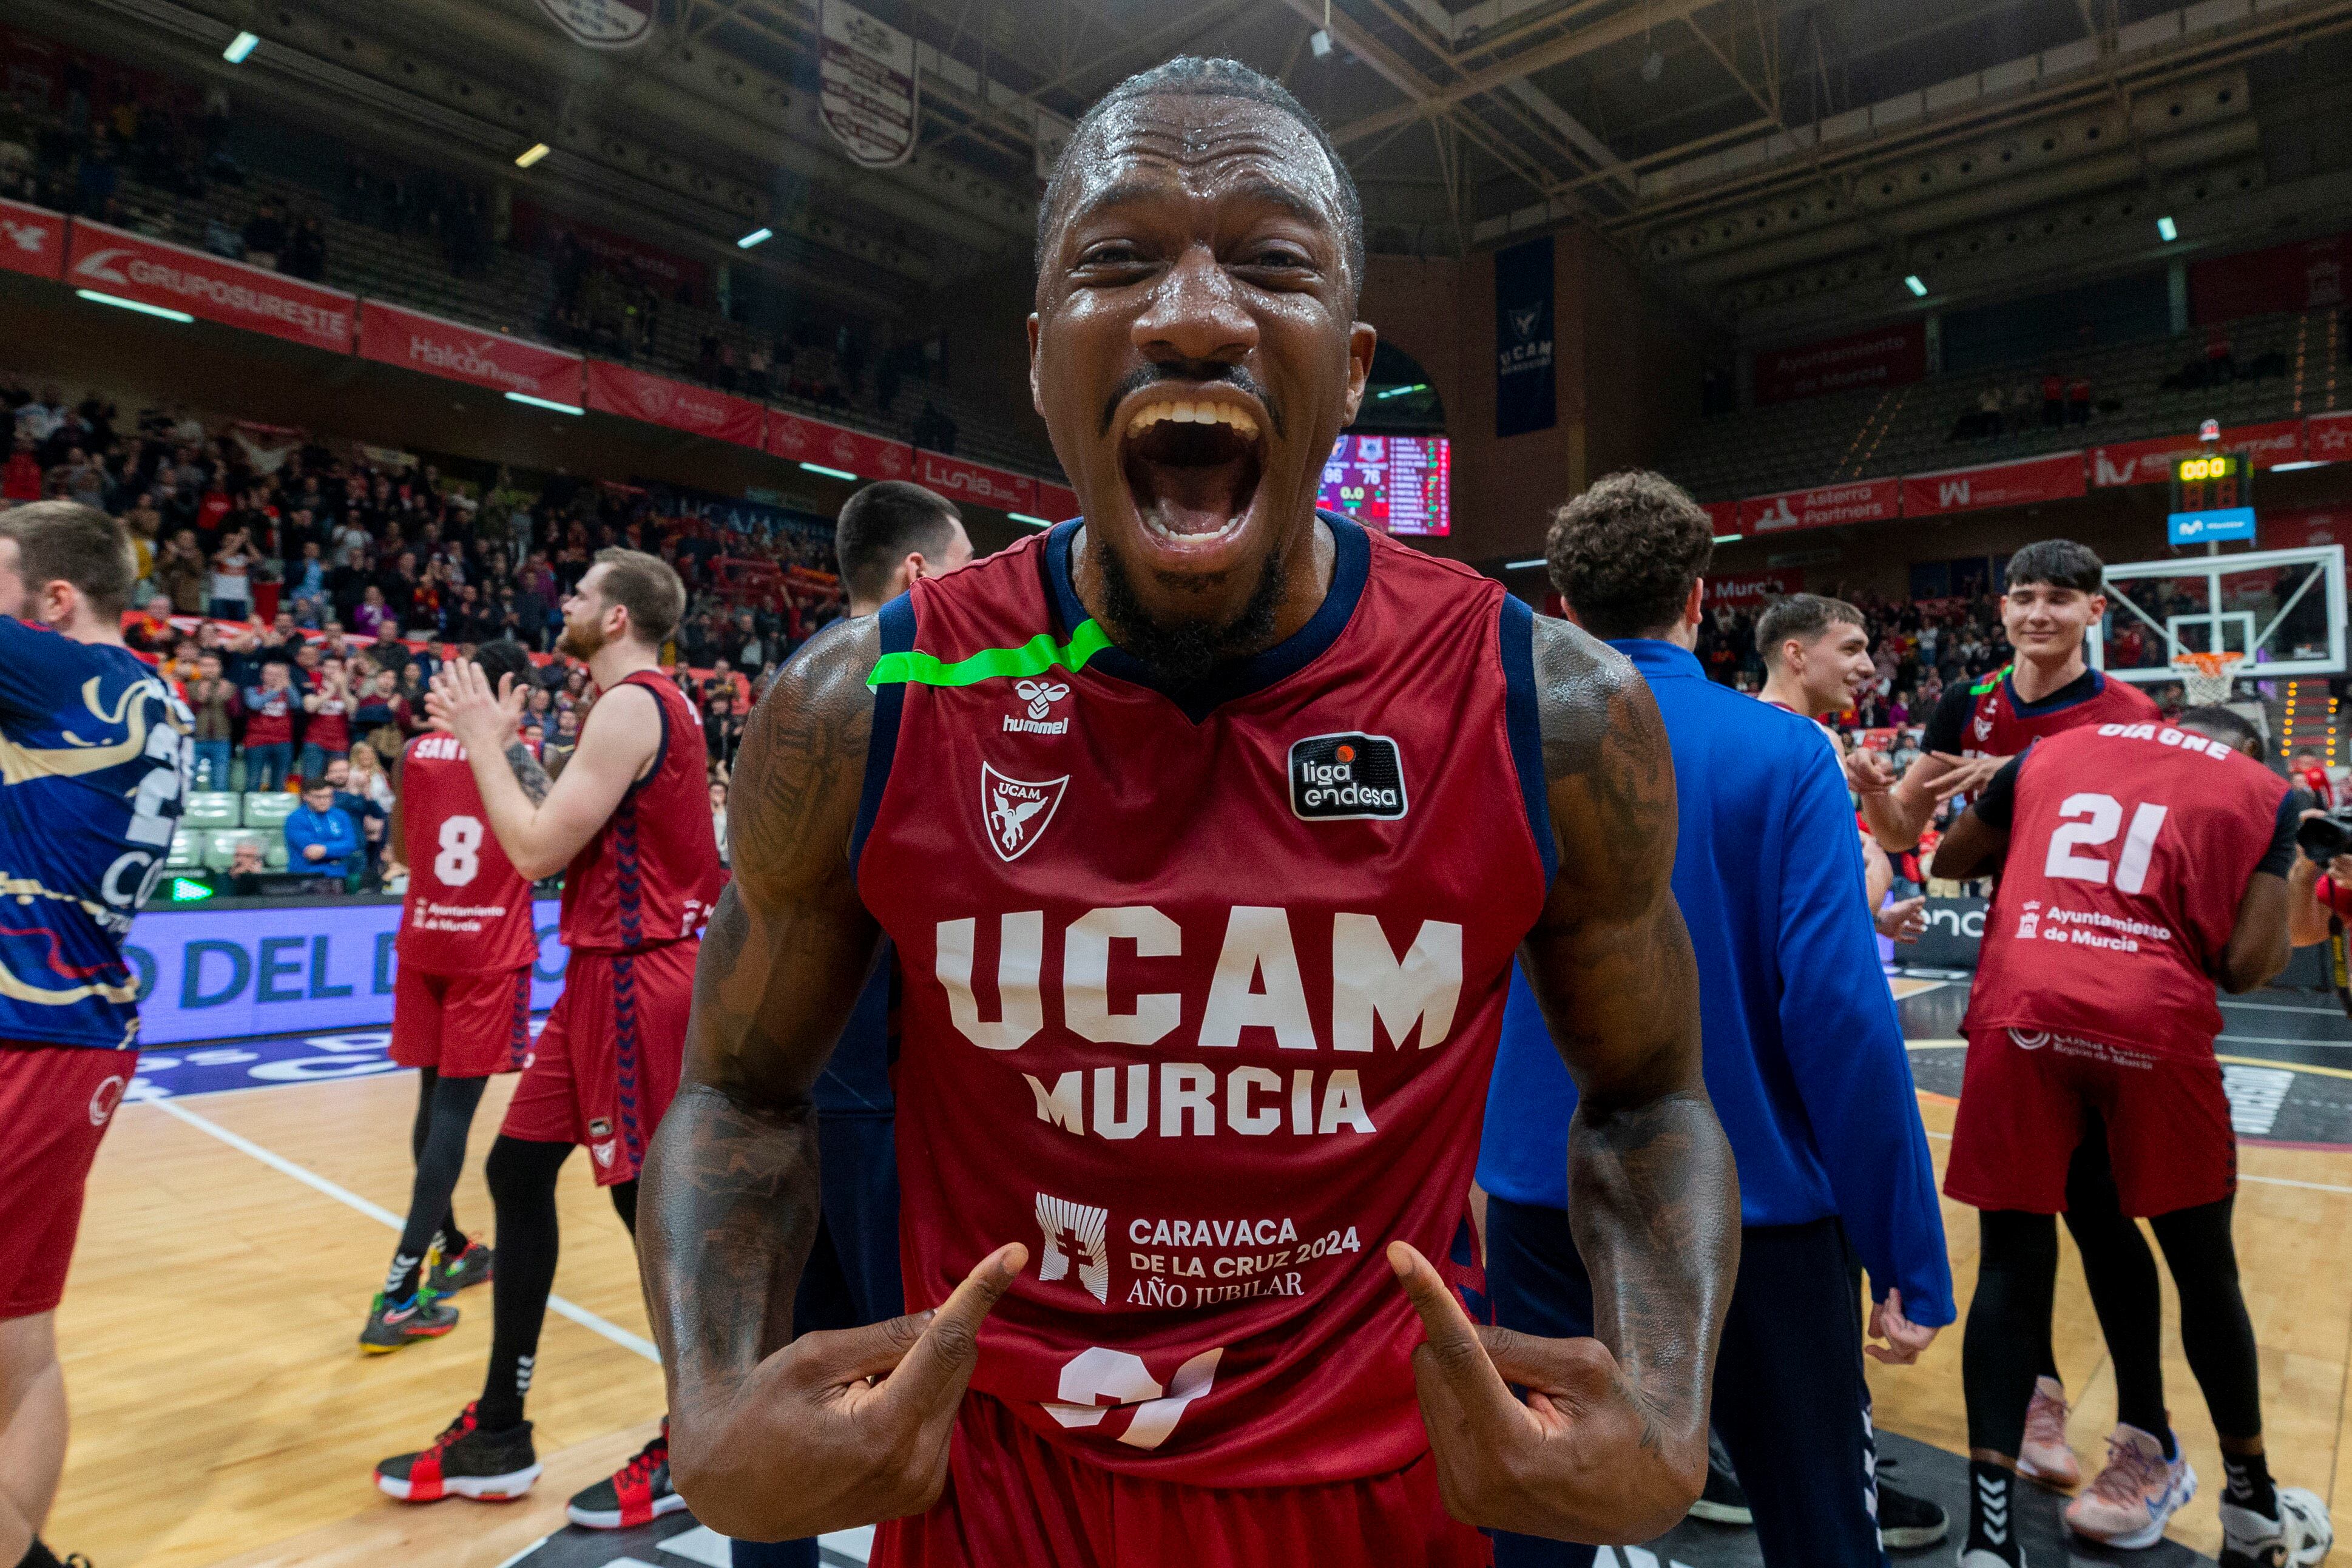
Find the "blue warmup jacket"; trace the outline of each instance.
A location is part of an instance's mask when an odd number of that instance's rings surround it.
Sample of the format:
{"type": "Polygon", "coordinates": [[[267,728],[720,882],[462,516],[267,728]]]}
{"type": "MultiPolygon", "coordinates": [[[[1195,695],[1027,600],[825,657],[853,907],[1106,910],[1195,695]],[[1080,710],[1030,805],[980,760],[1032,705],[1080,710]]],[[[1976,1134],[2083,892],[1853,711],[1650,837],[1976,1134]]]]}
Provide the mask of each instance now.
{"type": "Polygon", "coordinates": [[[306,804],[286,817],[283,829],[288,853],[288,872],[295,874],[344,877],[353,868],[364,847],[360,827],[351,815],[332,806],[323,813],[312,811],[306,804]],[[313,843],[324,847],[325,858],[315,861],[304,858],[303,849],[313,843]]]}
{"type": "MultiPolygon", "coordinates": [[[[1934,1175],[1898,1021],[1881,968],[1865,894],[1856,819],[1837,760],[1811,721],[1709,680],[1692,653],[1663,640],[1615,641],[1650,683],[1668,732],[1680,803],[1673,887],[1697,955],[1706,1082],[1737,1160],[1745,1226],[1786,1226],[1840,1215],[1881,1300],[1891,1285],[1902,1289],[1906,1316],[1925,1326],[1954,1321],[1952,1289],[1934,1175]]],[[[1566,1134],[1577,1095],[1524,978],[1515,972],[1486,1110],[1478,1178],[1485,1190],[1519,1204],[1566,1206],[1566,1134]]]]}

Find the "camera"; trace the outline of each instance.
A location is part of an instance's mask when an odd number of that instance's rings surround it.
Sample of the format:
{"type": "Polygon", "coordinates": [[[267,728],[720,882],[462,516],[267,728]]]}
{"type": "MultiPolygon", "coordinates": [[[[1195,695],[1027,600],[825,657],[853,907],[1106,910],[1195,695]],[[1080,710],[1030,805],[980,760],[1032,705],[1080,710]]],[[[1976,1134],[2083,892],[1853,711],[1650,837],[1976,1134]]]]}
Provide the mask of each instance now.
{"type": "Polygon", "coordinates": [[[2342,806],[2323,815],[2305,818],[2296,826],[2295,840],[2305,858],[2325,866],[2337,857],[2352,852],[2352,806],[2342,806]]]}

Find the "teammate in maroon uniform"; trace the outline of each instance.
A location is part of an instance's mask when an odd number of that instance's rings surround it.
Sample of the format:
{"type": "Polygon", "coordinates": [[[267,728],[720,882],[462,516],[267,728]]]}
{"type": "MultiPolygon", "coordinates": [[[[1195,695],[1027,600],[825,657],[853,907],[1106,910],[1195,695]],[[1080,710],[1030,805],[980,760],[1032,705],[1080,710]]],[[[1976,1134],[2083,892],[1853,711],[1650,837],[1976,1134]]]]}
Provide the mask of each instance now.
{"type": "MultiPolygon", "coordinates": [[[[2266,983],[2288,960],[2287,883],[2296,816],[2286,782],[2260,764],[2262,739],[2246,721],[2222,708],[2196,708],[2176,722],[2105,722],[2043,741],[2003,768],[1937,847],[1933,873],[1963,880],[2001,868],[1964,1026],[1969,1048],[1945,1190],[1982,1211],[1979,1272],[1963,1350],[1970,1436],[1972,1521],[1959,1568],[2019,1568],[2011,1493],[2023,1419],[2036,1377],[2033,1340],[2049,1313],[2058,1259],[2053,1215],[2067,1206],[2070,1156],[2095,1117],[2103,1124],[2124,1212],[2150,1218],[2179,1291],[2182,1343],[2209,1404],[2229,1474],[2222,1512],[2224,1568],[2275,1568],[2317,1562],[2333,1535],[2318,1498],[2272,1483],[2263,1456],[2258,1363],[2230,1237],[2236,1144],[2213,1042],[2222,1025],[2214,985],[2239,994],[2266,983]]],[[[2065,1510],[2070,1528],[2113,1546],[2148,1547],[2197,1483],[2169,1431],[2117,1426],[2106,1473],[2065,1510]]]]}
{"type": "MultiPolygon", "coordinates": [[[[415,1168],[411,1205],[382,1290],[375,1296],[359,1342],[364,1351],[378,1354],[450,1331],[459,1314],[444,1299],[492,1277],[492,1250],[458,1229],[451,1205],[472,1121],[490,1075],[520,1070],[528,1050],[531,971],[538,954],[530,883],[514,869],[489,826],[464,748],[449,735],[430,732],[405,748],[390,832],[394,853],[410,873],[396,943],[398,962],[390,1056],[398,1065],[419,1068],[419,1100],[411,1137],[415,1168]]],[[[532,675],[529,655],[510,638],[483,644],[472,657],[488,680],[524,684],[532,675]]],[[[535,801],[544,795],[542,777],[520,781],[535,801]]]]}
{"type": "Polygon", "coordinates": [[[1281,87],[1232,62],[1181,58],[1120,85],[1079,124],[1043,202],[1032,385],[1087,516],[819,635],[756,710],[731,802],[736,862],[698,981],[688,1083],[654,1144],[645,1265],[677,1418],[676,1465],[699,1518],[731,1535],[772,1539],[885,1520],[874,1560],[887,1564],[1486,1563],[1479,1523],[1586,1541],[1644,1539],[1682,1516],[1705,1476],[1707,1389],[1738,1247],[1736,1180],[1701,1079],[1693,957],[1672,896],[1673,776],[1657,709],[1625,660],[1567,624],[1539,622],[1496,584],[1313,510],[1322,460],[1361,396],[1376,334],[1352,317],[1363,252],[1354,189],[1318,127],[1281,87]],[[1565,1342],[1476,1331],[1454,1290],[1475,1279],[1466,1193],[1513,952],[1518,950],[1583,1095],[1570,1154],[1579,1237],[1598,1282],[1600,1338],[1565,1342]],[[783,1342],[819,1201],[811,1089],[887,932],[901,962],[898,1133],[907,1299],[936,1314],[783,1342]]]}
{"type": "MultiPolygon", "coordinates": [[[[585,661],[600,691],[573,756],[551,785],[516,734],[527,692],[509,680],[494,689],[472,664],[452,663],[436,674],[427,704],[436,727],[462,745],[492,832],[517,872],[531,880],[564,871],[561,931],[571,954],[563,991],[529,1058],[486,1168],[496,1211],[499,1257],[493,1292],[493,1343],[485,1390],[428,1448],[379,1464],[378,1483],[388,1494],[416,1502],[450,1495],[504,1500],[524,1493],[540,1472],[523,1409],[557,1259],[556,1178],[574,1145],[585,1146],[625,1224],[635,1236],[637,1179],[646,1147],[677,1089],[699,934],[721,880],[707,794],[707,759],[699,717],[657,661],[685,607],[685,588],[668,564],[642,552],[603,550],[567,603],[561,650],[585,661]]],[[[614,1476],[572,1499],[573,1521],[604,1529],[642,1522],[682,1506],[668,1481],[666,1431],[614,1476]]]]}

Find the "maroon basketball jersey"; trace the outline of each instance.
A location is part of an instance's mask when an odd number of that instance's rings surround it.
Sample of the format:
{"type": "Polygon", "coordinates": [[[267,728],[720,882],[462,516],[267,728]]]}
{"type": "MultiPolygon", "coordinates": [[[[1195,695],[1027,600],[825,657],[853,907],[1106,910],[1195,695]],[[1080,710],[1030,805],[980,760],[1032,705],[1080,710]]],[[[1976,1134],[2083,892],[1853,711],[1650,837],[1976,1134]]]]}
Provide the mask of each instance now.
{"type": "Polygon", "coordinates": [[[2221,1025],[2213,980],[2248,882],[2277,833],[2286,781],[2222,743],[2162,724],[2106,723],[2043,740],[2019,763],[2008,855],[1985,932],[1964,1026],[2058,1033],[2166,1055],[2208,1056],[2221,1025]]]}
{"type": "Polygon", "coordinates": [[[412,864],[395,948],[402,964],[445,975],[511,969],[536,960],[537,951],[530,884],[515,870],[488,824],[488,817],[464,748],[451,736],[436,733],[418,737],[406,749],[399,783],[406,855],[412,864]]]}
{"type": "Polygon", "coordinates": [[[2091,694],[2073,700],[2029,705],[2019,701],[2011,682],[2013,667],[2006,667],[1969,687],[1973,703],[1961,740],[1964,756],[2012,756],[2022,752],[2032,742],[2082,726],[2111,723],[2154,723],[2161,716],[2154,701],[2132,684],[2108,678],[2103,671],[2091,671],[2091,694]]]}
{"type": "Polygon", "coordinates": [[[1423,1333],[1382,1254],[1399,1237],[1440,1264],[1472,1261],[1465,1206],[1514,951],[1540,912],[1550,868],[1527,608],[1491,581],[1327,516],[1338,553],[1325,605],[1295,637],[1181,694],[1166,693],[1087,616],[1070,586],[1073,521],[884,607],[876,724],[854,853],[861,895],[896,943],[903,975],[897,1085],[904,1277],[910,1309],[936,1306],[989,1248],[1024,1240],[1034,1263],[985,1325],[973,1387],[1004,1401],[1046,1439],[1105,1468],[1203,1486],[1292,1485],[1396,1470],[1427,1448],[1408,1358],[1423,1333]]]}
{"type": "Polygon", "coordinates": [[[606,822],[566,867],[560,926],[564,942],[574,952],[629,952],[696,935],[709,914],[722,882],[709,796],[707,750],[698,717],[674,682],[654,670],[639,670],[623,680],[652,694],[659,714],[663,735],[652,771],[632,784],[606,822]]]}

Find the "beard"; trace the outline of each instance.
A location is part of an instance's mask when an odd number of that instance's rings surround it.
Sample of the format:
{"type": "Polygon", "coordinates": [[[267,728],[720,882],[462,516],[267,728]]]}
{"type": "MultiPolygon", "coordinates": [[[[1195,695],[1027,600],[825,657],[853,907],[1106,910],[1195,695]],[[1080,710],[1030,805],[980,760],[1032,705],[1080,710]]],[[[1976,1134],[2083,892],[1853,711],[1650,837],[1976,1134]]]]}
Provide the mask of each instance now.
{"type": "Polygon", "coordinates": [[[1136,658],[1159,685],[1180,691],[1199,685],[1221,663],[1262,650],[1271,637],[1282,589],[1283,552],[1276,550],[1261,563],[1258,579],[1242,610],[1222,626],[1202,620],[1161,621],[1144,606],[1117,554],[1106,545],[1100,549],[1106,615],[1118,647],[1136,658]]]}
{"type": "Polygon", "coordinates": [[[585,662],[591,659],[605,646],[606,640],[602,632],[601,626],[590,619],[566,620],[557,643],[557,651],[585,662]]]}

